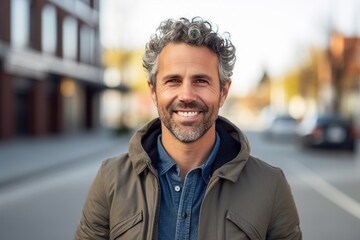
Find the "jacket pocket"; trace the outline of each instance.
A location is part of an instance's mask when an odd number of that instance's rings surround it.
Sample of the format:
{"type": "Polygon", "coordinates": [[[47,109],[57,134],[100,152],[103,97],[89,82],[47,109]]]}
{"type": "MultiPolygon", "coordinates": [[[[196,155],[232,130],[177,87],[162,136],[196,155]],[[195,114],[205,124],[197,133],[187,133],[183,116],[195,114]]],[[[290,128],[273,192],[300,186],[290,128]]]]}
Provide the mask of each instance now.
{"type": "Polygon", "coordinates": [[[230,211],[229,211],[226,216],[226,228],[225,232],[226,236],[226,240],[232,240],[230,239],[243,240],[247,239],[254,240],[260,240],[262,239],[256,228],[247,221],[238,215],[230,211]]]}
{"type": "Polygon", "coordinates": [[[143,212],[141,211],[139,212],[133,216],[131,216],[120,222],[113,227],[110,232],[110,240],[123,239],[141,239],[142,227],[140,223],[143,221],[143,212]]]}

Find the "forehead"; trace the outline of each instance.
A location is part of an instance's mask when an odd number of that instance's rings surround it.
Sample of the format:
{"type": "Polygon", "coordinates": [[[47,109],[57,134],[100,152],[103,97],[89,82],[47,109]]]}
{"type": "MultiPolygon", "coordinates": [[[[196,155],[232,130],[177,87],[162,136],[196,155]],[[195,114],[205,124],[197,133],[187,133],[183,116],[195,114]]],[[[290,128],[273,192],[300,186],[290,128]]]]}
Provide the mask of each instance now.
{"type": "Polygon", "coordinates": [[[183,43],[168,43],[162,50],[159,55],[159,67],[159,71],[166,69],[180,68],[182,67],[203,69],[208,71],[212,69],[217,72],[218,68],[218,56],[212,51],[206,47],[202,46],[194,46],[183,43]]]}

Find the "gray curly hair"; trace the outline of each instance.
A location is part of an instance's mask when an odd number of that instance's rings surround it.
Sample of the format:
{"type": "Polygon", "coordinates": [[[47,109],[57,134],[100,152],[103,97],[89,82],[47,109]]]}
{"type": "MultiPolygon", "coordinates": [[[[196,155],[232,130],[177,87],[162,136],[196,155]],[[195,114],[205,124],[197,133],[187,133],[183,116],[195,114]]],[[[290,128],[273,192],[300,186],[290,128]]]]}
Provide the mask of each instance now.
{"type": "Polygon", "coordinates": [[[151,84],[154,86],[156,85],[156,76],[158,69],[157,62],[158,64],[158,57],[162,49],[170,42],[180,42],[196,46],[204,46],[216,53],[219,59],[219,74],[221,89],[227,81],[229,81],[232,75],[236,59],[235,52],[236,51],[235,47],[230,40],[230,35],[227,31],[222,37],[218,32],[218,28],[213,26],[210,22],[205,20],[200,17],[195,17],[190,20],[186,18],[181,18],[177,20],[169,19],[161,22],[155,33],[151,35],[150,40],[145,47],[145,53],[143,57],[143,66],[147,72],[147,76],[151,84]]]}

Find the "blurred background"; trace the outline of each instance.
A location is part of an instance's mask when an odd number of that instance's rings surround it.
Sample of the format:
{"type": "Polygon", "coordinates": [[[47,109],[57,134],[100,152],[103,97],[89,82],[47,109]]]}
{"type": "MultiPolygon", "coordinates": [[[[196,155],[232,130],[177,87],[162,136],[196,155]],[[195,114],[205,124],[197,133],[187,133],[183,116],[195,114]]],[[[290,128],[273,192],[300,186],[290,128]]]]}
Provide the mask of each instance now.
{"type": "Polygon", "coordinates": [[[237,59],[230,95],[221,113],[240,127],[248,135],[252,148],[252,154],[284,170],[291,186],[298,206],[305,239],[360,239],[360,158],[358,153],[360,121],[360,3],[356,0],[276,0],[272,1],[198,0],[194,1],[150,0],[0,0],[0,239],[72,239],[77,224],[80,218],[82,205],[89,186],[102,160],[125,152],[132,132],[158,114],[150,98],[141,59],[145,44],[162,20],[169,18],[200,16],[218,25],[220,32],[230,32],[232,40],[237,49],[237,59]]]}

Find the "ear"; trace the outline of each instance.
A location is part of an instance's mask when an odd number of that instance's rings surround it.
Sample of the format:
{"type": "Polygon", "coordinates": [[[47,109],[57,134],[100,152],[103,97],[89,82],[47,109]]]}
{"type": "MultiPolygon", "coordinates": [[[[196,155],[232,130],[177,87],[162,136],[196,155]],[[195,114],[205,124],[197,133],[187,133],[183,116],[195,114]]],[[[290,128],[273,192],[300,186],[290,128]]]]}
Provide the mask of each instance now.
{"type": "Polygon", "coordinates": [[[222,90],[220,94],[221,94],[220,99],[220,107],[222,107],[228,95],[231,84],[231,80],[228,80],[224,85],[222,90]]]}
{"type": "Polygon", "coordinates": [[[149,81],[147,81],[151,96],[152,100],[155,105],[156,107],[157,105],[156,90],[154,85],[149,81]]]}

